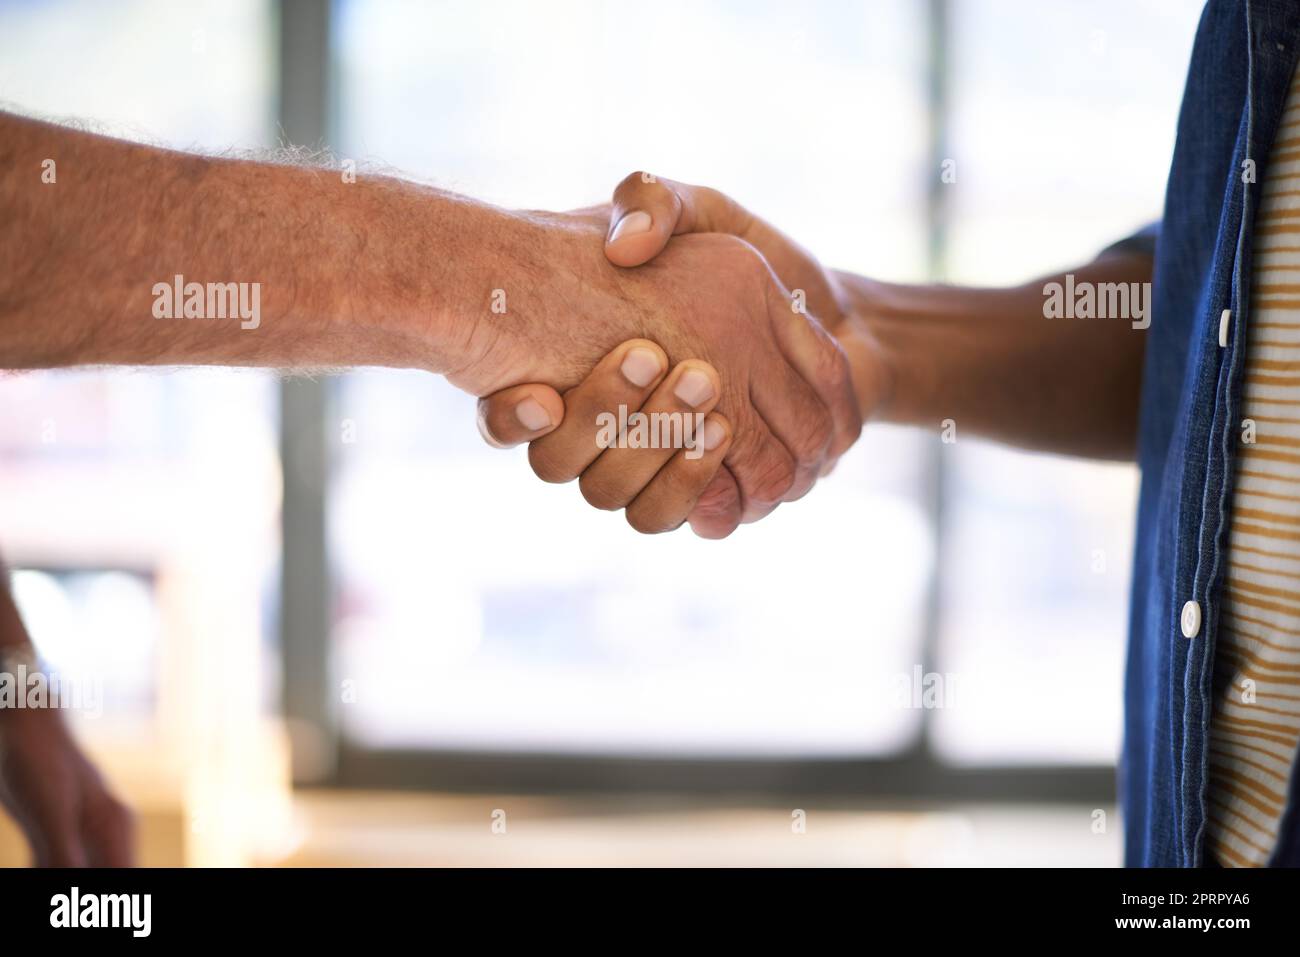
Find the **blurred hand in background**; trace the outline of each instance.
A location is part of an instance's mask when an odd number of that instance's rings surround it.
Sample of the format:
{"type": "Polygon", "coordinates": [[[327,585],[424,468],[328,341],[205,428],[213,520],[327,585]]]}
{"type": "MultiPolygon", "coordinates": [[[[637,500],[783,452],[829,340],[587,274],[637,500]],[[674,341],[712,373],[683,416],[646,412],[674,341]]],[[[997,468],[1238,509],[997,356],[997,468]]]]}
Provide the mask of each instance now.
{"type": "MultiPolygon", "coordinates": [[[[129,866],[134,863],[132,814],[110,793],[100,775],[76,745],[59,709],[50,702],[46,707],[0,707],[0,803],[22,829],[38,866],[74,867],[87,866],[129,866]]],[[[7,571],[0,567],[0,669],[14,682],[18,663],[26,663],[30,673],[38,667],[28,637],[8,589],[7,571]]],[[[27,694],[27,687],[15,687],[15,694],[27,694]]]]}

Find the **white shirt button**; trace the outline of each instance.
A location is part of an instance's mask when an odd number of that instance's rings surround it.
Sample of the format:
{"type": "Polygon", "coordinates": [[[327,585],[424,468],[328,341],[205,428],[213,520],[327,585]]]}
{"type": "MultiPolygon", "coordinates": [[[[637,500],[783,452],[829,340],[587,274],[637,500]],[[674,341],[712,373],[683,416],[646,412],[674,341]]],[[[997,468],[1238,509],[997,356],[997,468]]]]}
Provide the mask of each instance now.
{"type": "Polygon", "coordinates": [[[1201,623],[1201,610],[1198,602],[1189,599],[1183,607],[1181,614],[1181,628],[1183,636],[1189,639],[1194,638],[1198,635],[1201,623]]]}
{"type": "Polygon", "coordinates": [[[1231,309],[1224,309],[1221,314],[1218,338],[1219,347],[1226,347],[1228,335],[1228,331],[1231,317],[1231,309]]]}

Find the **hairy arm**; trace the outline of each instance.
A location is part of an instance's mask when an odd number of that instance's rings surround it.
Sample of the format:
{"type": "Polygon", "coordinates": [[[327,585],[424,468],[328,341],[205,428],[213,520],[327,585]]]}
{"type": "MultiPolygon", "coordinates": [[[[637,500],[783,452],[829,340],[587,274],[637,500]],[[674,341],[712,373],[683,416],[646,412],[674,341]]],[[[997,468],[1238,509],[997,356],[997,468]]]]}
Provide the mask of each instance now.
{"type": "Polygon", "coordinates": [[[698,357],[715,362],[722,377],[719,410],[736,428],[726,464],[737,480],[732,498],[750,521],[800,494],[853,441],[860,426],[844,354],[833,338],[807,317],[792,314],[767,264],[751,247],[730,237],[691,237],[650,267],[625,273],[605,260],[600,251],[608,229],[601,213],[558,214],[506,211],[394,178],[341,176],[324,170],[203,156],[141,146],[0,113],[0,260],[11,266],[0,278],[0,367],[21,368],[83,364],[210,364],[308,368],[372,365],[425,369],[478,396],[529,380],[565,389],[579,384],[604,353],[630,337],[652,338],[672,359],[698,357]],[[245,288],[240,287],[240,318],[189,317],[190,284],[245,284],[260,314],[244,322],[245,288]],[[54,182],[44,182],[45,160],[54,160],[54,182]]]}
{"type": "Polygon", "coordinates": [[[95,364],[215,364],[308,368],[366,365],[418,367],[454,373],[472,332],[464,304],[488,300],[490,250],[512,242],[522,222],[500,210],[404,181],[360,176],[350,183],[335,171],[195,155],[126,142],[0,113],[0,261],[0,364],[10,368],[95,364]],[[156,318],[156,284],[173,285],[178,274],[185,283],[257,283],[258,319],[156,318]]]}

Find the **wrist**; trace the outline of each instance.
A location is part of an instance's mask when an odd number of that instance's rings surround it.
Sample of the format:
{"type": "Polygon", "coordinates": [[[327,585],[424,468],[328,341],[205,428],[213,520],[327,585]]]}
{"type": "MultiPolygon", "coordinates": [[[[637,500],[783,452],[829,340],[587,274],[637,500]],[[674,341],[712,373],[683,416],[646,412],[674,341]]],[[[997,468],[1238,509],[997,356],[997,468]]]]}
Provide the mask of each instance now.
{"type": "Polygon", "coordinates": [[[452,384],[479,396],[525,382],[542,382],[562,391],[579,383],[609,349],[640,331],[626,328],[630,312],[618,272],[603,256],[604,223],[597,224],[580,215],[491,209],[492,221],[468,227],[486,231],[489,239],[474,256],[466,296],[454,324],[459,345],[453,364],[445,373],[452,384]]]}
{"type": "Polygon", "coordinates": [[[493,274],[500,260],[491,241],[503,228],[507,217],[501,211],[406,181],[382,178],[357,182],[342,227],[343,244],[353,243],[354,267],[344,273],[349,279],[342,293],[344,311],[367,341],[362,351],[378,357],[371,364],[418,369],[451,377],[474,364],[483,346],[483,318],[492,308],[493,274]]]}
{"type": "Polygon", "coordinates": [[[343,327],[342,338],[354,343],[350,363],[415,368],[445,376],[455,384],[479,395],[487,388],[485,372],[495,366],[499,350],[508,349],[515,338],[509,322],[516,294],[529,278],[528,260],[537,232],[523,217],[495,207],[409,181],[373,176],[343,187],[342,201],[331,203],[337,214],[319,259],[329,264],[330,276],[322,277],[320,314],[334,317],[343,327]]]}
{"type": "Polygon", "coordinates": [[[926,375],[923,367],[924,355],[909,339],[915,339],[917,316],[908,314],[906,287],[895,286],[850,273],[836,272],[834,277],[844,295],[846,314],[836,334],[849,359],[855,390],[864,419],[897,424],[914,424],[920,421],[926,375]]]}

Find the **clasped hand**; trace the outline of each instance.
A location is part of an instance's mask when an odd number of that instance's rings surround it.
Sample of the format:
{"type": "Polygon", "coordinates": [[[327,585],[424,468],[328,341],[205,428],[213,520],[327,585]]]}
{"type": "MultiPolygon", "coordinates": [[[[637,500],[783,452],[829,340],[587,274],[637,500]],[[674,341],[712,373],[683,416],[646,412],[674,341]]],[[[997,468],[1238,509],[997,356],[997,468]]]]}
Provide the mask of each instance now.
{"type": "Polygon", "coordinates": [[[586,502],[599,509],[625,509],[629,524],[646,534],[671,530],[686,522],[702,537],[720,538],[807,493],[858,437],[864,416],[883,389],[881,370],[872,366],[866,331],[855,322],[833,275],[797,244],[717,191],[634,173],[619,184],[611,204],[571,213],[564,229],[599,228],[604,235],[603,250],[629,301],[645,309],[645,335],[624,341],[599,359],[581,381],[563,391],[539,381],[508,385],[479,400],[479,424],[487,441],[502,448],[528,441],[533,472],[548,483],[577,480],[586,502]],[[647,286],[671,284],[675,295],[636,298],[647,286]],[[650,435],[628,435],[630,421],[650,435]],[[667,434],[680,441],[656,441],[667,434]]]}

